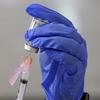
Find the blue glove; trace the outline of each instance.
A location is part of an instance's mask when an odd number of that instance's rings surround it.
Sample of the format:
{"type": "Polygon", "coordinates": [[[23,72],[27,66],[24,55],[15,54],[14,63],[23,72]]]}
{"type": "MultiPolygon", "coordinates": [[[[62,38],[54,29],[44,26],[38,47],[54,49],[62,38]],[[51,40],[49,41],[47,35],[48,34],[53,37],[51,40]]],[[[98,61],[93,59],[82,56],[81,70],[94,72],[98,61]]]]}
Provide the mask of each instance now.
{"type": "Polygon", "coordinates": [[[46,100],[80,100],[81,97],[84,91],[84,79],[87,63],[87,52],[86,43],[85,41],[77,31],[71,22],[66,18],[60,14],[55,11],[54,11],[43,6],[38,4],[31,4],[26,10],[28,13],[29,14],[34,17],[43,19],[49,21],[49,23],[32,29],[27,31],[25,34],[25,40],[28,42],[30,42],[32,47],[35,47],[40,48],[40,61],[42,76],[42,85],[45,92],[46,98],[46,100]]]}

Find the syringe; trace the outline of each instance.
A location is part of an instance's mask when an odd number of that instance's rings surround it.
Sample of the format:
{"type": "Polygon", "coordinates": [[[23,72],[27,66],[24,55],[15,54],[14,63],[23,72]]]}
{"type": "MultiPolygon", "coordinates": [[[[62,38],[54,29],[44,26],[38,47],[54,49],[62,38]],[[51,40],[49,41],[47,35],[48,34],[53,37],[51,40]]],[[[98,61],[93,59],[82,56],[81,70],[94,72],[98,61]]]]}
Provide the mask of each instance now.
{"type": "MultiPolygon", "coordinates": [[[[38,48],[34,48],[29,44],[31,43],[25,43],[24,48],[27,52],[28,58],[29,59],[25,62],[29,62],[27,64],[27,68],[24,69],[26,70],[21,73],[22,75],[21,76],[20,83],[20,87],[18,91],[18,95],[16,100],[23,100],[25,93],[28,81],[29,75],[29,70],[30,66],[32,63],[32,56],[31,58],[32,53],[38,53],[39,49],[38,48]]],[[[35,18],[33,18],[30,26],[29,30],[34,28],[35,27],[45,24],[49,23],[48,22],[48,21],[35,18]]]]}

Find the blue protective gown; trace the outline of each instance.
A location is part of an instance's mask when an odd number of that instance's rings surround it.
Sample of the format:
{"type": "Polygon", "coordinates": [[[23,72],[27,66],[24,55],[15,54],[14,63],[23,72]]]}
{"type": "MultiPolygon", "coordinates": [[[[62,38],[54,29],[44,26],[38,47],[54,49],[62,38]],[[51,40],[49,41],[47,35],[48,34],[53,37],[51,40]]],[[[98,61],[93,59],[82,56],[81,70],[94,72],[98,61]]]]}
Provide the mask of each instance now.
{"type": "Polygon", "coordinates": [[[46,98],[46,100],[80,100],[81,97],[84,91],[84,79],[87,63],[87,52],[86,43],[84,39],[82,37],[77,31],[71,22],[72,21],[70,21],[62,15],[55,11],[41,5],[37,4],[31,4],[26,10],[28,13],[29,14],[34,17],[43,19],[44,20],[48,20],[49,22],[48,24],[42,25],[40,26],[27,31],[25,34],[25,40],[28,42],[30,42],[32,47],[35,47],[40,48],[40,61],[42,76],[42,86],[45,92],[46,98]]]}

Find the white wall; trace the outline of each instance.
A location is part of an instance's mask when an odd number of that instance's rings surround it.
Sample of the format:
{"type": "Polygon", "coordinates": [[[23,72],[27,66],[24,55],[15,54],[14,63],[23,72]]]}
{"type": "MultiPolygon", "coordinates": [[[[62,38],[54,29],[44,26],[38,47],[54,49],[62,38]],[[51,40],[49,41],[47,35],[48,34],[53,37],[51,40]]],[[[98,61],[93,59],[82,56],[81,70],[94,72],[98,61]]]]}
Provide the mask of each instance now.
{"type": "MultiPolygon", "coordinates": [[[[23,44],[24,44],[24,40],[23,35],[29,24],[32,18],[25,13],[25,8],[31,3],[39,3],[47,5],[53,9],[57,10],[58,11],[70,19],[74,24],[82,35],[86,38],[88,46],[89,53],[88,68],[86,76],[86,89],[92,96],[96,96],[99,95],[100,91],[99,84],[100,86],[100,77],[99,79],[100,73],[100,69],[99,65],[100,59],[100,52],[99,54],[100,48],[100,39],[99,41],[100,36],[99,32],[100,22],[100,1],[98,0],[0,0],[0,97],[7,95],[11,95],[15,96],[18,88],[18,81],[17,84],[13,87],[11,87],[8,82],[10,77],[11,76],[13,71],[20,61],[21,60],[19,60],[24,53],[23,44]]],[[[38,95],[43,95],[43,92],[40,86],[40,71],[38,58],[39,58],[36,54],[35,56],[33,66],[31,72],[30,82],[29,85],[27,93],[27,95],[35,96],[38,95]]]]}

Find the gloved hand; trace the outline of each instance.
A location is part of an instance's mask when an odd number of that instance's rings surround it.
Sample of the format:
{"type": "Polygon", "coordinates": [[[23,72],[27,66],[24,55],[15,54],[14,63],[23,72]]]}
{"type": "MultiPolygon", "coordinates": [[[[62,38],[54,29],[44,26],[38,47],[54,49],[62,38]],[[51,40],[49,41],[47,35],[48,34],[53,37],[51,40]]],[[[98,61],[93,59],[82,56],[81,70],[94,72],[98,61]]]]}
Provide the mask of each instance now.
{"type": "Polygon", "coordinates": [[[87,52],[86,43],[85,41],[77,31],[71,22],[66,18],[57,12],[38,4],[32,4],[25,10],[32,16],[38,18],[40,18],[44,20],[48,20],[49,22],[48,24],[42,25],[40,26],[27,31],[25,34],[25,40],[28,42],[30,42],[32,47],[35,47],[40,48],[40,61],[42,76],[42,85],[45,92],[46,98],[46,100],[80,100],[81,97],[84,91],[84,79],[87,63],[87,52]]]}

